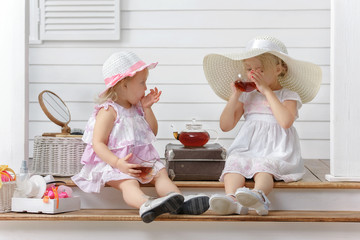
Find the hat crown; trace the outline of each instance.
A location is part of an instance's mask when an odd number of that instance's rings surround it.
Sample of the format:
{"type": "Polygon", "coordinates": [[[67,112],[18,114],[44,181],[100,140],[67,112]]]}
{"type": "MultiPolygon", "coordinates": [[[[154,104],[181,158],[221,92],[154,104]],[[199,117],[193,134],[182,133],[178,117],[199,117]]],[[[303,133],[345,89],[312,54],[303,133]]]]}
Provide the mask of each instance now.
{"type": "Polygon", "coordinates": [[[273,37],[267,36],[263,37],[259,37],[255,38],[248,42],[247,46],[246,47],[246,51],[247,51],[254,49],[263,49],[271,51],[282,52],[280,53],[288,54],[286,46],[279,40],[273,37]]]}
{"type": "Polygon", "coordinates": [[[102,71],[104,79],[106,79],[116,75],[125,73],[133,65],[141,60],[135,53],[126,51],[122,51],[124,52],[117,52],[113,54],[107,59],[103,65],[102,71]]]}

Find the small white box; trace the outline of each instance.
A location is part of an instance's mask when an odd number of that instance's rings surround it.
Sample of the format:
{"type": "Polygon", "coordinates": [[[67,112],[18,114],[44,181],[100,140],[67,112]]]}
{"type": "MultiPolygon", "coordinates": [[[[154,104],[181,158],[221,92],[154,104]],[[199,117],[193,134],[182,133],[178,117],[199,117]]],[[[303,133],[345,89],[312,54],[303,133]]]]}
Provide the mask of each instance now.
{"type": "Polygon", "coordinates": [[[43,199],[33,198],[12,198],[12,206],[11,211],[18,212],[44,213],[53,214],[72,211],[80,210],[80,197],[73,197],[69,198],[59,198],[59,205],[56,209],[57,203],[57,199],[49,199],[48,203],[43,202],[43,199]]]}

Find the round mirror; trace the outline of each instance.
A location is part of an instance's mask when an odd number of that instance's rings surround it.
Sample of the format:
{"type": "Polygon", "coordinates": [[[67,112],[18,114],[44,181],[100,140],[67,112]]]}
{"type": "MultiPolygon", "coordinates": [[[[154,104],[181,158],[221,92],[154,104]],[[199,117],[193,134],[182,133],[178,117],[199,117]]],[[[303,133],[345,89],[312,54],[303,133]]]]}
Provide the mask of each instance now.
{"type": "Polygon", "coordinates": [[[70,133],[70,127],[68,127],[68,123],[70,122],[71,118],[70,112],[68,108],[61,98],[59,97],[54,93],[48,90],[45,90],[40,93],[38,97],[39,103],[43,111],[50,120],[56,124],[62,127],[61,133],[44,133],[43,136],[69,135],[70,133]]]}

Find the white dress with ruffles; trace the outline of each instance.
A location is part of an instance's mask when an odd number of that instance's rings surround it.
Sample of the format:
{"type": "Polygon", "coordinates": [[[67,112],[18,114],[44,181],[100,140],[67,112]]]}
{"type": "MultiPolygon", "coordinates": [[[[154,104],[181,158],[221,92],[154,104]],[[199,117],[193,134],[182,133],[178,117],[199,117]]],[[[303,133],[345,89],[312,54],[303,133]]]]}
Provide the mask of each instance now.
{"type": "MultiPolygon", "coordinates": [[[[301,155],[299,138],[295,128],[292,126],[287,129],[282,128],[277,122],[264,95],[257,91],[243,92],[239,99],[244,105],[244,116],[245,120],[232,144],[228,149],[226,163],[219,181],[223,181],[225,173],[237,173],[243,175],[246,179],[251,179],[256,173],[265,172],[272,174],[276,180],[282,180],[286,182],[296,181],[301,179],[305,172],[304,164],[301,155]]],[[[298,110],[302,104],[299,95],[295,92],[284,88],[274,92],[281,102],[288,100],[293,100],[297,102],[298,110]]]]}
{"type": "Polygon", "coordinates": [[[144,184],[150,182],[160,169],[165,167],[160,158],[156,150],[152,144],[156,139],[150,127],[144,117],[144,113],[140,103],[128,109],[124,108],[113,101],[108,101],[104,103],[96,106],[94,111],[88,122],[82,139],[87,145],[83,154],[81,161],[84,165],[81,171],[76,175],[72,177],[73,182],[84,192],[94,192],[99,193],[101,188],[109,181],[131,179],[135,179],[144,184]],[[141,163],[141,161],[154,161],[155,163],[153,170],[152,177],[144,179],[130,176],[111,166],[98,157],[93,149],[92,144],[93,132],[97,114],[101,108],[107,109],[112,106],[117,114],[116,119],[108,140],[108,148],[119,158],[123,158],[132,152],[134,157],[129,160],[129,163],[141,163]]]}

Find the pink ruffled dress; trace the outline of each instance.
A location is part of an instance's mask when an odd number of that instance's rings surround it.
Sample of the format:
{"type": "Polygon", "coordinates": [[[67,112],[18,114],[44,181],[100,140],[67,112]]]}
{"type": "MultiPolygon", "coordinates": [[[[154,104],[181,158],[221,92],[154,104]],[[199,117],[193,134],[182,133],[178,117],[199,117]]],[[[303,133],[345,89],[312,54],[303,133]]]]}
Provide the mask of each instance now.
{"type": "Polygon", "coordinates": [[[104,103],[96,106],[94,111],[88,122],[82,139],[87,145],[83,154],[81,161],[84,165],[81,171],[76,175],[71,178],[76,185],[84,192],[94,192],[99,193],[101,188],[108,182],[116,180],[137,179],[141,184],[149,183],[160,170],[165,167],[160,158],[156,150],[152,144],[156,139],[150,127],[144,117],[144,113],[140,103],[128,109],[124,108],[113,101],[108,101],[104,103]],[[94,128],[97,114],[101,108],[107,109],[112,106],[116,111],[117,115],[113,128],[109,136],[108,145],[109,149],[119,158],[123,158],[130,153],[133,153],[133,157],[129,161],[129,163],[140,163],[144,161],[156,162],[155,163],[151,176],[145,179],[132,177],[112,167],[99,158],[93,149],[92,142],[94,128]]]}
{"type": "MultiPolygon", "coordinates": [[[[277,122],[267,101],[264,95],[255,90],[251,92],[245,92],[240,96],[239,101],[244,103],[244,115],[245,121],[241,127],[239,132],[231,146],[228,149],[225,167],[220,178],[220,182],[224,180],[224,175],[228,173],[238,173],[249,179],[259,172],[266,172],[272,174],[276,180],[282,180],[286,182],[297,181],[303,177],[305,170],[303,160],[301,156],[300,143],[298,135],[294,125],[287,129],[282,128],[277,122]]],[[[298,109],[302,106],[301,99],[297,93],[284,88],[274,92],[280,101],[293,100],[297,102],[298,109]]]]}

